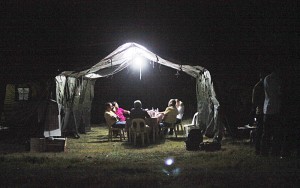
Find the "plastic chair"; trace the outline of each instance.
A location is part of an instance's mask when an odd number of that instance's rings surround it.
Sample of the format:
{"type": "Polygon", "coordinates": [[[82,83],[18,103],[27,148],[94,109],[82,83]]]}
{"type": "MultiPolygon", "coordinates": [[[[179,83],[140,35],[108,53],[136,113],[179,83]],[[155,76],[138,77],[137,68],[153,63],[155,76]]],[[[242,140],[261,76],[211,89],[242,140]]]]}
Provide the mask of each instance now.
{"type": "Polygon", "coordinates": [[[130,138],[132,135],[134,140],[134,145],[136,145],[136,139],[139,135],[141,137],[142,145],[143,147],[145,143],[145,136],[146,134],[147,142],[150,143],[149,136],[149,127],[146,126],[145,120],[140,118],[135,118],[137,119],[132,119],[131,127],[130,130],[129,134],[130,138]]]}
{"type": "Polygon", "coordinates": [[[120,137],[120,141],[122,141],[122,137],[123,137],[125,141],[124,129],[122,128],[117,128],[107,125],[108,127],[108,131],[109,129],[108,134],[108,141],[112,141],[113,135],[113,131],[117,131],[119,133],[120,137]]]}
{"type": "Polygon", "coordinates": [[[179,123],[175,124],[175,129],[173,130],[177,129],[177,132],[179,132],[181,128],[181,131],[185,131],[184,130],[182,123],[182,118],[179,123]]]}
{"type": "Polygon", "coordinates": [[[191,124],[183,125],[184,128],[186,132],[186,136],[188,136],[189,129],[199,129],[199,125],[198,120],[199,114],[200,113],[196,112],[193,117],[192,122],[191,124]]]}

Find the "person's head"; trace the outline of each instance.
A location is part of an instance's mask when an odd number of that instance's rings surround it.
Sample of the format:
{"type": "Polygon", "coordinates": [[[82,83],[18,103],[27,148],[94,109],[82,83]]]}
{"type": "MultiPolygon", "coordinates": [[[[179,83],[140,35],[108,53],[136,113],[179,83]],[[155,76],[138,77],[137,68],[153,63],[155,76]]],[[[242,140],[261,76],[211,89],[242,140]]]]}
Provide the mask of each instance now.
{"type": "Polygon", "coordinates": [[[176,100],[176,105],[177,109],[179,106],[183,106],[183,102],[178,99],[174,99],[176,100]]]}
{"type": "Polygon", "coordinates": [[[142,104],[140,100],[136,100],[135,102],[134,100],[134,108],[142,108],[142,104]]]}
{"type": "Polygon", "coordinates": [[[168,101],[168,106],[172,106],[175,107],[176,105],[176,100],[174,99],[170,99],[169,103],[168,101]]]}
{"type": "Polygon", "coordinates": [[[114,108],[113,107],[112,103],[108,102],[105,104],[105,109],[106,111],[110,111],[114,108]]]}
{"type": "Polygon", "coordinates": [[[119,106],[117,102],[115,101],[113,103],[112,101],[113,108],[114,106],[117,110],[119,107],[119,106]]]}

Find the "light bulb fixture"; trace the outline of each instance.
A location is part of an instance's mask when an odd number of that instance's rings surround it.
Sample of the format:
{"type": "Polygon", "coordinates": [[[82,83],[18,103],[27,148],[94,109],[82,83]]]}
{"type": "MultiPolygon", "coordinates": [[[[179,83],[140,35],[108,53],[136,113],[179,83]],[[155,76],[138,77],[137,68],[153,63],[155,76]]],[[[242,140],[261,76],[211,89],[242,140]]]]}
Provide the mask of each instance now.
{"type": "Polygon", "coordinates": [[[177,71],[175,75],[177,78],[181,75],[180,74],[178,70],[177,71]]]}

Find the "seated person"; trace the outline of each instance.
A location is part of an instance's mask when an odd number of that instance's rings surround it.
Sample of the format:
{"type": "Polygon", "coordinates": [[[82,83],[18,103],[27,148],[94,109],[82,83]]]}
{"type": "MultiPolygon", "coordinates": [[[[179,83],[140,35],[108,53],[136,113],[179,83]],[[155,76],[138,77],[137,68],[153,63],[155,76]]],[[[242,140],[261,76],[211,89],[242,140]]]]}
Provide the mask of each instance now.
{"type": "MultiPolygon", "coordinates": [[[[163,119],[161,124],[160,122],[160,127],[168,127],[174,123],[176,123],[176,116],[178,115],[178,111],[176,107],[176,101],[175,99],[171,99],[168,103],[168,107],[166,108],[164,112],[160,112],[164,115],[163,119]]],[[[170,130],[169,134],[171,135],[173,134],[173,130],[174,129],[170,130]]],[[[165,129],[164,135],[165,134],[167,134],[167,130],[169,129],[165,129]]]]}
{"type": "MultiPolygon", "coordinates": [[[[147,118],[151,118],[147,111],[143,109],[142,108],[142,104],[140,100],[136,100],[135,102],[134,100],[134,108],[131,109],[130,114],[130,119],[135,119],[139,118],[143,119],[147,118]]],[[[150,132],[151,130],[149,126],[147,125],[145,126],[147,131],[150,132]]]]}
{"type": "Polygon", "coordinates": [[[150,115],[143,109],[142,108],[142,104],[140,100],[136,100],[135,102],[134,100],[134,108],[132,108],[130,112],[130,116],[128,116],[132,119],[139,118],[145,119],[146,118],[150,118],[150,115]]]}
{"type": "Polygon", "coordinates": [[[126,114],[128,114],[129,116],[130,112],[131,111],[125,110],[122,108],[120,108],[117,102],[113,102],[112,104],[114,108],[113,109],[113,110],[118,117],[120,121],[126,121],[125,113],[126,114]]]}
{"type": "Polygon", "coordinates": [[[184,106],[183,102],[177,99],[176,100],[176,107],[178,111],[178,115],[176,117],[177,121],[176,119],[176,124],[181,123],[184,113],[184,106]]]}
{"type": "Polygon", "coordinates": [[[115,128],[125,128],[125,126],[126,122],[124,121],[119,121],[118,117],[113,111],[113,107],[112,103],[109,102],[105,104],[105,111],[104,115],[107,125],[115,128]]]}

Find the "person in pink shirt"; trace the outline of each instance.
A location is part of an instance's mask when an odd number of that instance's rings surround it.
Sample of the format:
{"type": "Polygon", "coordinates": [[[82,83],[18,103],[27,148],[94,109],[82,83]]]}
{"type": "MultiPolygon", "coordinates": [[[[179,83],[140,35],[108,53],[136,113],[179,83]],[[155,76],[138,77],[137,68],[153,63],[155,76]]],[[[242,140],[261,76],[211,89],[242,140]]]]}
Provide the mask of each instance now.
{"type": "Polygon", "coordinates": [[[130,112],[130,111],[124,109],[119,107],[118,103],[114,101],[112,104],[114,108],[113,110],[118,117],[119,119],[119,121],[126,121],[126,116],[123,114],[128,114],[129,116],[130,112]]]}

